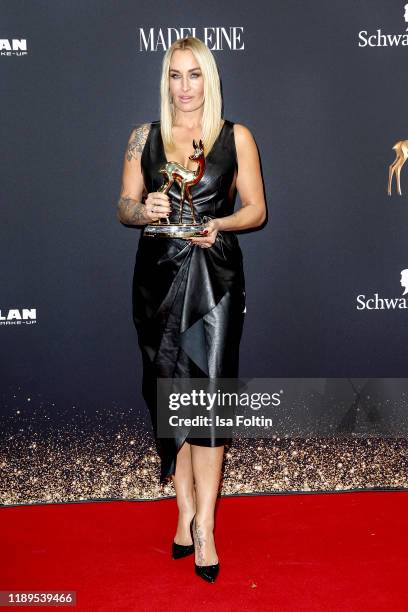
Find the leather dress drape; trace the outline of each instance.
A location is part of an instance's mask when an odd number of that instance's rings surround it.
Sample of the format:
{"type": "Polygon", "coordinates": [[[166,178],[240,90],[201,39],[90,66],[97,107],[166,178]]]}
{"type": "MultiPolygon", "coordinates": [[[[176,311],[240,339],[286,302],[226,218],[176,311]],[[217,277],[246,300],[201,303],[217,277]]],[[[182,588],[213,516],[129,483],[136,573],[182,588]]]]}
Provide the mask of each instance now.
{"type": "MultiPolygon", "coordinates": [[[[157,447],[161,460],[160,482],[164,482],[175,472],[177,453],[184,441],[204,446],[218,446],[229,442],[230,438],[217,438],[210,429],[204,438],[188,438],[188,430],[180,428],[172,438],[157,438],[157,378],[214,378],[218,377],[233,378],[238,376],[239,348],[245,314],[245,284],[242,254],[236,234],[231,231],[219,231],[213,246],[202,248],[182,239],[144,236],[142,229],[137,249],[133,281],[133,318],[143,359],[142,393],[150,413],[157,447]]],[[[237,160],[232,121],[225,120],[218,137],[205,160],[205,172],[200,182],[190,189],[199,221],[233,214],[236,194],[234,182],[237,168],[237,160]]],[[[159,121],[153,121],[140,159],[147,193],[157,191],[163,183],[163,176],[158,170],[166,161],[159,121]]],[[[180,186],[174,183],[168,193],[172,208],[170,221],[177,223],[180,204],[180,186]]],[[[183,222],[192,221],[190,210],[186,202],[183,209],[183,222]]]]}

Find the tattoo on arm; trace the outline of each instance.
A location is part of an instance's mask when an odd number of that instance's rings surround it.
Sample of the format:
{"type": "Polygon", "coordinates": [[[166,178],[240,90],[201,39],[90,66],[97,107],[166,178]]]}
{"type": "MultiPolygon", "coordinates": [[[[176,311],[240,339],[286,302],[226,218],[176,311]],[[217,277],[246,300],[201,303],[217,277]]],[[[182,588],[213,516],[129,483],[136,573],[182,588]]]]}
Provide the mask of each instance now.
{"type": "Polygon", "coordinates": [[[126,157],[129,162],[132,158],[137,159],[137,156],[141,156],[145,144],[150,130],[151,124],[147,123],[138,126],[134,129],[130,137],[126,150],[126,157]]]}
{"type": "Polygon", "coordinates": [[[151,219],[146,216],[146,209],[145,204],[127,196],[120,196],[117,205],[117,215],[119,220],[124,223],[130,225],[144,225],[150,223],[151,219]]]}
{"type": "MultiPolygon", "coordinates": [[[[123,223],[130,225],[144,225],[151,222],[151,219],[146,216],[146,211],[145,204],[135,199],[124,194],[124,188],[122,183],[122,190],[117,205],[117,218],[123,223]]],[[[151,126],[150,122],[136,126],[133,130],[129,138],[125,153],[128,163],[133,159],[137,160],[141,157],[151,126]]]]}

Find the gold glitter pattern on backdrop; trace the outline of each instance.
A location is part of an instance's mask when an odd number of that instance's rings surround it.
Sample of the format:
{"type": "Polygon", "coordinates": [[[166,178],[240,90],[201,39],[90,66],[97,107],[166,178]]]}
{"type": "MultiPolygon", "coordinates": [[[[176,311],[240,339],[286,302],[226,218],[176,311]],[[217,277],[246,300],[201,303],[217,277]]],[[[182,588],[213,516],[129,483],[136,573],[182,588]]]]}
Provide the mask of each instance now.
{"type": "MultiPolygon", "coordinates": [[[[153,499],[175,496],[173,483],[159,484],[160,461],[151,432],[146,430],[150,426],[149,417],[136,409],[121,410],[115,403],[106,409],[84,410],[78,406],[58,407],[37,394],[27,395],[21,390],[3,396],[3,411],[0,418],[0,503],[4,505],[18,505],[40,503],[57,503],[114,499],[124,500],[153,499]]],[[[220,491],[222,495],[267,493],[318,492],[376,489],[408,489],[408,438],[376,437],[358,437],[351,432],[345,437],[316,438],[286,437],[274,437],[266,439],[235,438],[225,454],[224,473],[220,491]]]]}
{"type": "MultiPolygon", "coordinates": [[[[141,438],[139,433],[123,429],[113,439],[90,436],[82,442],[73,435],[69,440],[67,435],[42,441],[35,436],[30,440],[12,438],[0,457],[0,502],[4,505],[114,499],[151,499],[174,496],[175,492],[172,483],[159,485],[159,458],[149,433],[141,438]]],[[[408,440],[374,439],[332,439],[323,440],[311,439],[270,439],[264,440],[236,439],[225,454],[224,473],[221,495],[278,492],[311,491],[340,491],[354,489],[387,488],[408,488],[408,440]]]]}

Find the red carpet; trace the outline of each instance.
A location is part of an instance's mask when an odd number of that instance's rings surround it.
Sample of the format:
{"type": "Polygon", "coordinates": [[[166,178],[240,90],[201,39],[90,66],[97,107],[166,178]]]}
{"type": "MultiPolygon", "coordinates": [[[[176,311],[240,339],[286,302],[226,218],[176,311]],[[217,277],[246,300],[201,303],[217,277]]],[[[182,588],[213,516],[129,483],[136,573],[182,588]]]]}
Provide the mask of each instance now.
{"type": "Polygon", "coordinates": [[[0,590],[77,590],[77,607],[68,609],[111,611],[115,610],[211,611],[215,610],[332,611],[406,611],[408,607],[406,591],[408,495],[404,492],[362,492],[329,494],[299,494],[221,498],[218,502],[215,533],[221,571],[215,584],[206,583],[194,574],[193,557],[173,561],[170,556],[170,547],[175,528],[177,512],[175,499],[150,502],[99,502],[2,508],[1,513],[1,555],[0,590]]]}

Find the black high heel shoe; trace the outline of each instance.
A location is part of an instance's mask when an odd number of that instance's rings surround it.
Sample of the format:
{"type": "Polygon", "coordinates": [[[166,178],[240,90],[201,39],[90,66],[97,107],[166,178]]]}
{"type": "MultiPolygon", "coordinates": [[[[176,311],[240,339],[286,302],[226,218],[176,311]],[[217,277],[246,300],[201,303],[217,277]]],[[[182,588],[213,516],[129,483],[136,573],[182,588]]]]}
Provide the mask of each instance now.
{"type": "MultiPolygon", "coordinates": [[[[200,566],[195,563],[195,573],[200,577],[209,582],[215,582],[219,572],[219,562],[213,565],[200,566]]],[[[195,516],[194,516],[190,524],[190,530],[193,542],[194,544],[193,527],[193,523],[195,516]]]]}
{"type": "MultiPolygon", "coordinates": [[[[195,549],[194,543],[194,539],[192,536],[193,544],[189,545],[182,545],[178,544],[173,541],[172,546],[172,558],[175,560],[185,557],[193,553],[195,549]]],[[[190,523],[190,534],[191,532],[191,528],[194,517],[190,523]]]]}

